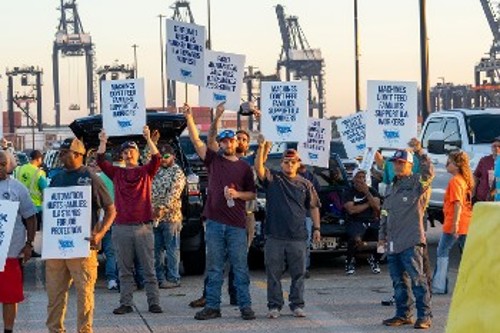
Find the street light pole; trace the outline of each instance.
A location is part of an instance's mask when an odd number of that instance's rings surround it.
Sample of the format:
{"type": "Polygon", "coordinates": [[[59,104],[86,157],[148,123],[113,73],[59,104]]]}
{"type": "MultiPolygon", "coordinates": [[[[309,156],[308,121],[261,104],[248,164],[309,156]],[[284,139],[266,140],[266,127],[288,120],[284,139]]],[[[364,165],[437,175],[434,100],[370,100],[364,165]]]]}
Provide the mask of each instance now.
{"type": "Polygon", "coordinates": [[[206,44],[206,48],[209,50],[211,50],[211,13],[210,0],[207,0],[207,5],[208,23],[208,36],[206,44]]]}
{"type": "Polygon", "coordinates": [[[354,0],[354,27],[355,49],[355,92],[356,112],[360,112],[361,111],[360,104],[360,93],[359,70],[359,49],[358,36],[359,38],[358,31],[358,0],[354,0]]]}
{"type": "Polygon", "coordinates": [[[161,90],[162,102],[162,111],[165,111],[165,79],[164,58],[164,53],[163,32],[163,19],[167,16],[160,14],[157,16],[159,17],[160,25],[160,42],[161,62],[161,90]]]}
{"type": "Polygon", "coordinates": [[[135,74],[135,78],[139,77],[138,76],[138,71],[137,54],[137,50],[138,46],[137,44],[133,44],[132,47],[134,50],[134,60],[135,74]]]}
{"type": "Polygon", "coordinates": [[[421,57],[421,89],[422,111],[422,117],[424,122],[429,115],[430,105],[430,96],[429,89],[430,89],[428,76],[429,66],[428,42],[427,38],[426,15],[426,0],[419,0],[420,14],[420,35],[421,57]]]}

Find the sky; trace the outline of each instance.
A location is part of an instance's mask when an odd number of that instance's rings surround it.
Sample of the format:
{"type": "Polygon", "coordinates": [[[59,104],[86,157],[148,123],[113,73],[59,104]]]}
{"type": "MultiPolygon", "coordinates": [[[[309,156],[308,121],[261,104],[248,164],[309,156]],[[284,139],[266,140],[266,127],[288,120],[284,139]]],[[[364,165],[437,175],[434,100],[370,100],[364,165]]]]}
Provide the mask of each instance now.
{"type": "MultiPolygon", "coordinates": [[[[275,11],[276,4],[284,5],[286,15],[295,15],[312,48],[320,48],[325,61],[326,83],[326,117],[352,114],[355,110],[353,0],[211,0],[212,49],[225,52],[246,54],[246,66],[252,65],[265,74],[274,74],[282,43],[275,11]]],[[[159,13],[171,17],[173,0],[77,0],[78,8],[85,32],[90,33],[95,44],[97,66],[111,65],[115,60],[131,66],[134,62],[133,44],[137,45],[138,76],[145,79],[147,106],[161,106],[160,35],[159,13]]],[[[358,0],[360,60],[361,106],[366,108],[366,80],[395,80],[420,82],[419,0],[358,0]]],[[[443,80],[457,84],[472,84],[474,79],[474,66],[490,48],[492,37],[479,0],[427,0],[427,17],[430,59],[430,84],[434,85],[443,80]]],[[[1,0],[0,7],[0,92],[6,110],[7,81],[4,69],[26,65],[40,66],[43,70],[43,122],[54,123],[54,108],[52,84],[52,46],[60,17],[59,6],[60,0],[1,0]]],[[[86,105],[84,57],[60,59],[61,81],[62,123],[66,124],[76,117],[87,115],[84,107],[79,111],[68,111],[67,106],[73,103],[86,105]]],[[[197,24],[207,25],[207,0],[191,0],[191,9],[197,24]]],[[[197,105],[196,93],[190,93],[190,104],[197,105]]],[[[18,79],[15,91],[23,91],[18,79]]],[[[183,95],[183,88],[178,87],[179,93],[183,95]]]]}

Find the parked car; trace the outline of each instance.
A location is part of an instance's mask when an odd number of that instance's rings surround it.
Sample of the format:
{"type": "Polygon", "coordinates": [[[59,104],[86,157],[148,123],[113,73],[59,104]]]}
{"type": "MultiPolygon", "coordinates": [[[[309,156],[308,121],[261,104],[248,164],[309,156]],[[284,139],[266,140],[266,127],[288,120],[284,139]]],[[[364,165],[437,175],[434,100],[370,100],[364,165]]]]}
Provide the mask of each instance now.
{"type": "Polygon", "coordinates": [[[435,169],[435,177],[432,184],[432,191],[428,211],[431,225],[433,225],[435,219],[443,224],[443,215],[442,210],[443,206],[444,194],[451,175],[446,170],[447,153],[453,150],[460,149],[464,151],[469,155],[471,163],[471,169],[475,170],[480,158],[491,153],[491,145],[495,137],[500,136],[500,109],[484,109],[480,110],[458,109],[457,110],[443,111],[431,113],[423,125],[421,135],[421,141],[424,149],[426,149],[435,169]]]}
{"type": "MultiPolygon", "coordinates": [[[[152,132],[157,129],[160,133],[159,148],[166,143],[175,148],[177,161],[186,174],[188,183],[183,194],[183,228],[181,234],[181,259],[183,263],[184,274],[203,274],[205,267],[205,254],[204,231],[201,216],[203,201],[200,190],[199,177],[194,173],[187,157],[180,144],[179,136],[186,127],[186,121],[183,115],[155,112],[147,112],[147,124],[152,132]]],[[[99,144],[98,134],[102,127],[102,115],[95,115],[74,120],[69,126],[75,135],[83,141],[89,153],[97,148],[99,144]]],[[[142,135],[131,135],[118,137],[110,137],[108,141],[108,153],[114,156],[119,155],[119,148],[122,143],[129,140],[135,140],[141,149],[145,147],[146,143],[142,135]]]]}
{"type": "MultiPolygon", "coordinates": [[[[342,199],[343,194],[350,184],[348,180],[348,175],[342,163],[340,158],[336,153],[332,153],[330,159],[328,168],[308,167],[313,173],[319,181],[320,185],[319,195],[322,206],[320,210],[321,220],[321,234],[322,238],[320,243],[311,245],[311,253],[330,253],[340,255],[345,253],[347,249],[347,236],[344,222],[345,216],[342,199]]],[[[252,268],[262,267],[265,240],[264,229],[265,229],[266,217],[265,211],[266,203],[265,193],[260,189],[257,195],[257,211],[255,215],[256,222],[255,235],[249,251],[249,266],[252,268]]],[[[266,167],[270,169],[279,170],[282,154],[278,153],[273,153],[268,155],[266,163],[266,167]]],[[[375,239],[367,241],[377,241],[375,239]]]]}

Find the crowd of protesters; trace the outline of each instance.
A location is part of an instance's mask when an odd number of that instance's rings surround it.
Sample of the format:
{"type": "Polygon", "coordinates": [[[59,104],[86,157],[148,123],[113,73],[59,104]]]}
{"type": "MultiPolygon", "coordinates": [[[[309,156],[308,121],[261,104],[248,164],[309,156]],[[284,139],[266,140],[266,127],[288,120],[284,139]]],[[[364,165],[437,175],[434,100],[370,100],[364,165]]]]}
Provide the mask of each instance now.
{"type": "MultiPolygon", "coordinates": [[[[42,227],[43,188],[90,185],[92,198],[90,256],[86,258],[46,260],[47,324],[48,332],[63,332],[69,288],[73,282],[76,288],[78,332],[93,332],[94,289],[97,278],[97,253],[102,242],[106,263],[107,289],[120,291],[119,306],[112,311],[116,316],[133,312],[133,292],[142,283],[145,288],[149,313],[162,313],[159,289],[180,287],[180,234],[182,227],[182,197],[187,177],[176,163],[176,151],[169,145],[157,146],[159,135],[145,126],[143,130],[149,156],[140,163],[141,151],[135,142],[127,141],[120,146],[120,161],[110,161],[106,153],[108,138],[103,129],[99,135],[99,145],[93,162],[84,163],[89,154],[83,142],[75,138],[66,139],[61,145],[59,155],[64,168],[48,182],[41,168],[43,154],[35,149],[30,156],[30,163],[16,168],[14,156],[3,140],[0,152],[0,193],[2,200],[19,201],[19,208],[4,270],[0,274],[0,301],[3,305],[4,332],[13,332],[18,303],[24,300],[21,265],[34,255],[33,246],[36,230],[42,227]]],[[[218,106],[206,143],[201,140],[189,104],[183,107],[190,139],[208,171],[207,199],[204,208],[207,267],[202,299],[191,302],[192,307],[204,307],[193,317],[199,321],[221,317],[221,294],[226,267],[229,268],[229,286],[231,304],[238,305],[243,320],[256,319],[252,306],[247,254],[254,233],[256,185],[260,184],[266,195],[265,254],[268,318],[278,319],[285,303],[281,282],[283,274],[287,269],[291,277],[289,307],[295,317],[305,317],[305,280],[308,275],[310,243],[321,241],[319,187],[313,175],[305,168],[297,151],[289,148],[283,153],[279,170],[267,169],[264,164],[272,144],[260,135],[253,165],[244,160],[250,139],[249,132],[226,130],[218,132],[218,122],[224,111],[224,103],[218,106]]],[[[434,173],[432,163],[417,139],[411,139],[407,149],[398,149],[388,161],[376,155],[376,162],[383,175],[382,181],[388,186],[383,194],[366,182],[371,170],[355,170],[352,182],[343,195],[341,209],[346,215],[348,239],[346,274],[355,274],[357,256],[368,233],[378,241],[378,246],[368,259],[372,273],[379,274],[381,254],[385,251],[394,290],[395,316],[382,321],[387,326],[413,325],[421,329],[432,327],[431,294],[448,293],[448,253],[455,243],[464,246],[474,202],[495,200],[500,197],[495,180],[500,168],[500,136],[492,143],[492,154],[483,158],[473,173],[469,158],[463,150],[449,153],[446,169],[452,176],[445,193],[443,231],[439,242],[435,270],[431,277],[426,236],[426,212],[434,173]],[[413,320],[412,303],[416,303],[417,321],[413,320]]]]}

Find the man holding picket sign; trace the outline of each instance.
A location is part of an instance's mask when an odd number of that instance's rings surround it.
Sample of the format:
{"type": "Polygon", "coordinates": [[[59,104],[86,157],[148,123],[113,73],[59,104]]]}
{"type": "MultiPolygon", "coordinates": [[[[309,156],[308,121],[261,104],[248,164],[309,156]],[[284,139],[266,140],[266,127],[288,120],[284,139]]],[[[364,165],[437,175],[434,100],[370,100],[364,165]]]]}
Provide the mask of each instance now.
{"type": "Polygon", "coordinates": [[[65,332],[64,323],[64,318],[67,308],[68,291],[73,281],[77,294],[77,333],[89,333],[93,332],[94,289],[97,278],[97,250],[100,242],[113,223],[116,213],[115,207],[105,185],[99,176],[82,164],[86,150],[83,143],[75,138],[68,138],[60,146],[60,156],[64,169],[53,177],[50,184],[50,188],[58,188],[78,186],[91,186],[91,224],[90,255],[84,258],[50,259],[46,260],[46,287],[48,298],[48,315],[46,323],[47,327],[51,333],[65,332]],[[101,208],[105,211],[102,224],[98,224],[98,213],[101,208]]]}
{"type": "Polygon", "coordinates": [[[7,152],[0,150],[0,205],[1,209],[0,220],[0,228],[2,235],[0,244],[2,249],[0,260],[0,264],[5,259],[5,266],[0,266],[0,303],[2,303],[3,307],[4,332],[12,333],[17,311],[17,303],[24,301],[22,274],[20,262],[18,258],[23,256],[23,263],[28,261],[31,257],[36,228],[36,211],[26,187],[16,180],[9,177],[9,173],[12,171],[11,160],[7,152]],[[6,201],[20,202],[18,208],[14,221],[9,220],[6,213],[6,209],[2,203],[6,201]],[[6,230],[7,224],[14,222],[11,240],[3,239],[6,230]],[[26,223],[24,226],[21,218],[25,218],[26,223]],[[3,256],[6,251],[6,258],[3,256]]]}

